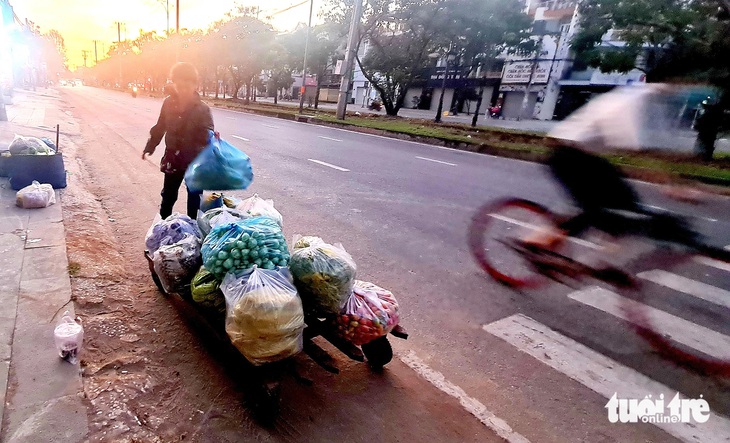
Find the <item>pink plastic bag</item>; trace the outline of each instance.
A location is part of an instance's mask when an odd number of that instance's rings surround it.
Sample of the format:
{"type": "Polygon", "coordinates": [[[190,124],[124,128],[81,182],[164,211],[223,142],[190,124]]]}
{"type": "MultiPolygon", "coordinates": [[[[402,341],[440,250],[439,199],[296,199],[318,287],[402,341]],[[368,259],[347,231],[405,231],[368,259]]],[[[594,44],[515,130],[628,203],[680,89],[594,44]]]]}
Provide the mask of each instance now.
{"type": "Polygon", "coordinates": [[[353,291],[337,319],[338,332],[342,337],[356,345],[363,345],[388,334],[399,323],[398,304],[392,293],[371,283],[358,280],[355,280],[353,291]]]}

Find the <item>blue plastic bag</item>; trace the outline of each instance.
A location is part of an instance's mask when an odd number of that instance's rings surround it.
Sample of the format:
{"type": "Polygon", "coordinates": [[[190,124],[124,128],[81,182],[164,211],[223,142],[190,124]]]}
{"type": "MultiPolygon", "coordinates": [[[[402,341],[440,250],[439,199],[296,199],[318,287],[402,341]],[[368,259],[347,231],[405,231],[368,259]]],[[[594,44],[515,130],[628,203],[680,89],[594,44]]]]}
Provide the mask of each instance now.
{"type": "Polygon", "coordinates": [[[215,136],[214,132],[209,130],[209,139],[208,144],[193,161],[188,167],[185,176],[185,182],[188,189],[193,192],[199,192],[205,190],[242,190],[247,188],[253,180],[253,172],[250,159],[247,155],[225,141],[215,136]]]}

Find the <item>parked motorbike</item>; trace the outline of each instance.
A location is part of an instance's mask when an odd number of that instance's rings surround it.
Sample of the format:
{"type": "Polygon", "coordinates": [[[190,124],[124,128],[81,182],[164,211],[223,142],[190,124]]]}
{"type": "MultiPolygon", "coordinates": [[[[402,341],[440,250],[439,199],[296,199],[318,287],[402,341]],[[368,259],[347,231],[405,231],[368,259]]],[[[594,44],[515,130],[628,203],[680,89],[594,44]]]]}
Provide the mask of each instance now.
{"type": "Polygon", "coordinates": [[[138,87],[137,86],[133,86],[131,90],[131,93],[132,97],[136,98],[137,96],[138,91],[138,87]]]}
{"type": "Polygon", "coordinates": [[[495,119],[499,119],[501,116],[502,109],[498,106],[494,106],[490,108],[489,109],[489,117],[495,119]]]}
{"type": "Polygon", "coordinates": [[[382,103],[378,100],[374,100],[368,105],[368,109],[378,111],[382,110],[382,103]]]}

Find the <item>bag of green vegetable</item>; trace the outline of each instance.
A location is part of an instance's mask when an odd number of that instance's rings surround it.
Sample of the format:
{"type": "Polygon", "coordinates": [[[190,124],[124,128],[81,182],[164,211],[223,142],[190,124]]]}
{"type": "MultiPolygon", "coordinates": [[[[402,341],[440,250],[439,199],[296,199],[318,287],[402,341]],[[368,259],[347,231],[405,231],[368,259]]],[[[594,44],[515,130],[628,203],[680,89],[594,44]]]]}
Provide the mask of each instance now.
{"type": "Polygon", "coordinates": [[[191,282],[191,292],[193,301],[205,308],[213,310],[221,313],[225,313],[225,298],[220,288],[220,283],[203,265],[191,282]]]}
{"type": "Polygon", "coordinates": [[[252,364],[257,365],[278,361],[296,354],[302,350],[303,342],[304,317],[301,301],[291,281],[291,276],[286,268],[267,270],[255,267],[237,275],[233,273],[227,274],[221,286],[226,302],[226,331],[233,344],[252,364]]]}
{"type": "Polygon", "coordinates": [[[206,268],[221,281],[230,270],[235,272],[251,268],[255,265],[265,269],[273,269],[278,266],[287,266],[290,258],[288,248],[280,227],[276,221],[268,217],[256,217],[215,227],[206,237],[202,247],[203,262],[206,268]]]}
{"type": "Polygon", "coordinates": [[[189,284],[201,265],[200,243],[200,239],[193,235],[186,235],[183,239],[173,244],[161,246],[153,255],[153,259],[154,269],[166,293],[180,293],[184,291],[189,284]]]}
{"type": "Polygon", "coordinates": [[[283,226],[283,219],[280,213],[275,209],[273,200],[265,200],[259,197],[257,193],[246,199],[236,206],[236,209],[242,211],[250,216],[267,216],[273,218],[281,226],[283,226]]]}
{"type": "Polygon", "coordinates": [[[200,211],[197,219],[198,226],[204,236],[207,236],[213,228],[225,224],[233,223],[249,217],[240,211],[226,207],[221,207],[217,208],[211,209],[202,214],[200,211]]]}
{"type": "Polygon", "coordinates": [[[338,332],[342,337],[356,345],[363,345],[388,334],[399,323],[398,304],[392,293],[371,283],[358,280],[355,280],[353,291],[336,320],[338,332]]]}
{"type": "Polygon", "coordinates": [[[332,245],[322,242],[313,242],[308,246],[294,250],[290,259],[289,266],[296,286],[306,309],[325,315],[337,315],[351,293],[356,273],[356,266],[351,256],[339,245],[332,245]]]}

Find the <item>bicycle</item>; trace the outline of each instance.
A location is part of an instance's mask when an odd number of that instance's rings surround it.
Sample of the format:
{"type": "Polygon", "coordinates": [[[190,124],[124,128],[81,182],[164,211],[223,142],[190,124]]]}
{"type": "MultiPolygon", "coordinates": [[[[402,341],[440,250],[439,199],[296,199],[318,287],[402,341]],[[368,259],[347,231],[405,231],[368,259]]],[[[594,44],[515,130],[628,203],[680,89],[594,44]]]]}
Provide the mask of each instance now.
{"type": "MultiPolygon", "coordinates": [[[[642,298],[641,282],[624,267],[611,265],[601,260],[607,249],[616,248],[615,243],[603,241],[592,242],[580,237],[570,237],[556,249],[539,247],[524,240],[531,231],[555,229],[571,217],[559,215],[542,205],[526,199],[508,198],[483,205],[473,216],[468,230],[468,243],[472,254],[478,265],[494,280],[513,289],[533,290],[552,280],[569,285],[584,278],[592,278],[609,284],[624,291],[630,291],[634,298],[642,298]],[[571,250],[574,244],[598,255],[598,263],[590,264],[574,256],[571,250]]],[[[645,250],[632,260],[639,261],[653,254],[652,263],[677,264],[698,254],[725,263],[730,263],[730,251],[707,244],[690,226],[690,220],[670,212],[639,205],[636,211],[607,210],[593,226],[604,238],[607,234],[614,239],[637,237],[651,242],[653,249],[645,250]]],[[[692,354],[679,347],[662,334],[653,329],[647,314],[637,309],[637,304],[627,302],[622,307],[627,318],[639,334],[663,355],[678,363],[702,372],[720,375],[726,377],[730,376],[730,362],[692,354]]]]}

